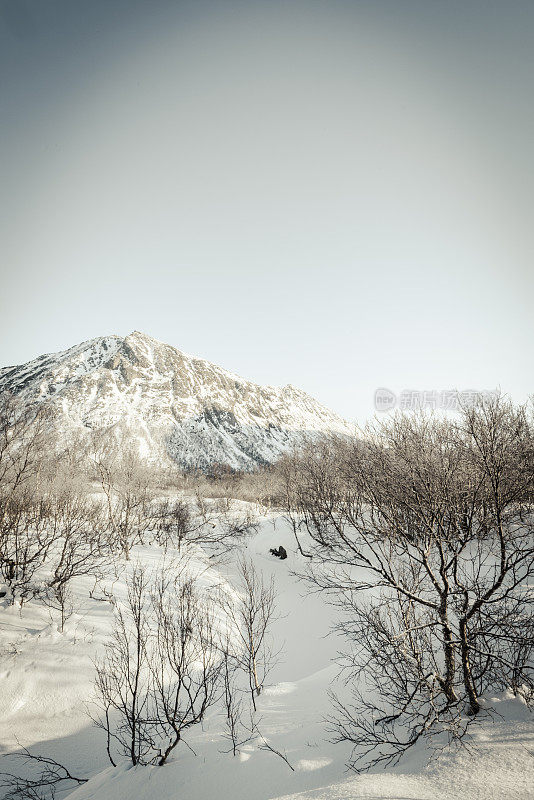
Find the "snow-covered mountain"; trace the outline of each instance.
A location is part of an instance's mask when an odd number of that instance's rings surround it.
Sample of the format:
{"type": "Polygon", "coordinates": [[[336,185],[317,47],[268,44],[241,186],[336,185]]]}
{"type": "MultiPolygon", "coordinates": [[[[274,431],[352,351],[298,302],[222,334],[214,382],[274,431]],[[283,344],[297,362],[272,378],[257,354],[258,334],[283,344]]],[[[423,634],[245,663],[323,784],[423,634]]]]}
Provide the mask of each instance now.
{"type": "Polygon", "coordinates": [[[241,378],[205,360],[193,357],[135,330],[126,337],[108,336],[90,340],[60,353],[44,355],[23,365],[0,369],[0,390],[17,394],[27,402],[50,401],[62,430],[112,429],[119,436],[135,437],[144,456],[158,460],[166,453],[184,467],[204,469],[214,463],[223,463],[239,469],[250,469],[259,464],[271,463],[305,434],[336,433],[351,435],[354,427],[307,394],[289,385],[283,387],[261,386],[241,378]]]}

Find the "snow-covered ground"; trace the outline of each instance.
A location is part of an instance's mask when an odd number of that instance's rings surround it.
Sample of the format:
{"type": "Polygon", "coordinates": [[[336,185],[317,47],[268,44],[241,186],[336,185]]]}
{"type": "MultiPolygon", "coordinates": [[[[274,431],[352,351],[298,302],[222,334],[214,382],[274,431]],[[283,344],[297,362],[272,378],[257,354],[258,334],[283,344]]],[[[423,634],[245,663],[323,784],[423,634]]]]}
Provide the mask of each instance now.
{"type": "MultiPolygon", "coordinates": [[[[472,728],[469,750],[445,752],[431,760],[424,746],[417,748],[395,768],[356,776],[344,770],[349,748],[329,742],[323,719],[329,708],[328,690],[336,676],[335,657],[341,643],[329,634],[334,611],[291,574],[300,563],[291,534],[281,517],[265,516],[258,532],[243,549],[259,571],[275,578],[280,616],[274,629],[277,643],[284,646],[283,655],[259,701],[260,728],[267,741],[288,758],[293,770],[279,757],[252,744],[243,746],[237,758],[225,753],[229,744],[220,737],[224,722],[220,713],[212,713],[202,727],[192,728],[185,737],[190,748],[180,743],[171,762],[163,767],[108,766],[103,733],[95,728],[90,719],[94,674],[93,659],[110,632],[114,611],[105,599],[90,599],[91,580],[80,580],[76,586],[76,611],[60,634],[54,613],[30,601],[22,610],[4,605],[0,610],[0,747],[5,755],[0,771],[21,771],[22,764],[9,755],[24,746],[64,763],[74,774],[91,778],[88,783],[65,791],[71,800],[275,800],[362,800],[368,797],[395,800],[497,799],[524,800],[534,797],[534,721],[521,702],[510,697],[488,698],[495,711],[492,718],[472,728]],[[288,559],[282,562],[269,554],[269,548],[282,544],[288,550],[288,559]]],[[[235,582],[236,557],[230,563],[209,567],[203,580],[235,582]]],[[[164,556],[159,548],[136,548],[132,559],[155,569],[164,556]]],[[[126,566],[112,589],[117,596],[125,595],[126,566]]]]}

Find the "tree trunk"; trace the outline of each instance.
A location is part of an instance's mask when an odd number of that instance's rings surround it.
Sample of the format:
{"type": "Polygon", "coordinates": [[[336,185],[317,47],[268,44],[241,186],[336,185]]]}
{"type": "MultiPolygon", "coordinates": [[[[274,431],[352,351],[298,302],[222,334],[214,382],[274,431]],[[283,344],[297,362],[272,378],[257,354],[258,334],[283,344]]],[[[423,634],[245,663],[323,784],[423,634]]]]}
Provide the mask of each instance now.
{"type": "Polygon", "coordinates": [[[180,732],[175,732],[175,738],[168,746],[165,751],[161,756],[158,762],[158,766],[163,766],[166,762],[169,755],[179,742],[181,738],[180,732]]]}
{"type": "Polygon", "coordinates": [[[456,702],[458,699],[454,690],[455,664],[455,647],[453,642],[452,631],[448,622],[446,611],[441,611],[440,616],[444,642],[443,643],[445,663],[445,677],[441,685],[447,699],[450,703],[456,702]]]}
{"type": "Polygon", "coordinates": [[[480,710],[480,705],[474,685],[469,657],[469,651],[467,639],[468,630],[467,629],[467,621],[465,617],[461,617],[459,623],[459,629],[461,644],[461,657],[464,686],[469,700],[469,710],[471,715],[476,715],[480,710]]]}

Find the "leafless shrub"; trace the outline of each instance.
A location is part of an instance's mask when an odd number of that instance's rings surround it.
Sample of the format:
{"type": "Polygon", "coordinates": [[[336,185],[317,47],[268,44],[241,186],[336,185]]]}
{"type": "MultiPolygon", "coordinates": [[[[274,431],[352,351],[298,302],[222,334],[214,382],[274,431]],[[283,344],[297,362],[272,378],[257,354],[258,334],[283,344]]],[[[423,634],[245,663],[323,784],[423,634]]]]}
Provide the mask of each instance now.
{"type": "Polygon", "coordinates": [[[108,524],[112,540],[127,559],[133,545],[142,543],[147,532],[151,529],[153,522],[149,511],[154,495],[149,466],[142,463],[133,446],[125,446],[119,449],[111,433],[101,432],[96,439],[93,460],[99,478],[100,486],[104,496],[108,524]]]}
{"type": "Polygon", "coordinates": [[[12,604],[17,600],[22,604],[36,594],[36,576],[45,563],[52,543],[52,538],[47,527],[48,505],[45,499],[34,498],[30,487],[21,487],[9,497],[2,500],[2,521],[0,555],[0,569],[2,577],[10,591],[12,604]]]}
{"type": "Polygon", "coordinates": [[[160,580],[153,602],[156,615],[156,642],[151,667],[153,692],[154,724],[160,737],[166,743],[161,747],[156,763],[160,766],[164,765],[171,753],[180,741],[185,730],[202,721],[207,711],[219,700],[222,688],[223,662],[219,650],[212,605],[200,595],[191,577],[168,582],[160,580]]]}
{"type": "Polygon", "coordinates": [[[243,510],[235,509],[230,506],[228,511],[216,512],[216,522],[206,529],[200,541],[204,544],[211,546],[212,551],[218,554],[231,551],[240,544],[249,536],[258,530],[258,520],[248,507],[243,510]]]}
{"type": "Polygon", "coordinates": [[[153,502],[150,513],[152,522],[151,539],[164,548],[172,547],[179,550],[195,530],[195,526],[192,520],[190,506],[184,499],[166,499],[153,502]]]}
{"type": "Polygon", "coordinates": [[[46,458],[46,445],[49,437],[48,426],[50,411],[46,405],[30,406],[11,394],[5,393],[0,396],[0,483],[3,495],[11,495],[31,479],[38,475],[46,458]]]}
{"type": "Polygon", "coordinates": [[[116,757],[127,756],[133,764],[156,764],[162,767],[181,739],[185,730],[202,721],[206,713],[221,697],[223,690],[223,661],[217,639],[211,604],[198,590],[193,579],[182,573],[170,582],[162,573],[155,582],[150,583],[145,572],[136,566],[131,577],[125,611],[118,608],[115,629],[104,658],[97,666],[97,694],[99,699],[100,715],[96,722],[106,733],[108,755],[112,764],[116,764],[116,757]]]}
{"type": "Polygon", "coordinates": [[[365,432],[362,441],[325,443],[306,449],[288,472],[287,509],[298,531],[308,534],[302,551],[311,557],[307,578],[339,605],[344,617],[340,627],[352,645],[345,661],[345,676],[353,691],[353,703],[337,701],[337,738],[355,744],[351,767],[395,759],[420,739],[442,731],[457,742],[463,736],[467,722],[481,711],[480,697],[486,690],[508,686],[532,687],[532,599],[527,582],[534,572],[534,552],[532,516],[533,454],[532,424],[524,408],[516,409],[501,398],[465,410],[459,422],[424,415],[400,416],[365,432]],[[357,684],[362,674],[375,687],[372,695],[364,696],[357,684]]]}
{"type": "Polygon", "coordinates": [[[0,771],[0,786],[7,791],[3,796],[4,800],[54,800],[57,789],[66,789],[66,784],[74,784],[79,785],[85,783],[88,779],[74,776],[66,767],[49,757],[30,753],[28,749],[23,747],[20,752],[11,757],[15,757],[21,760],[25,769],[29,767],[37,770],[37,776],[30,778],[24,777],[0,771]]]}
{"type": "Polygon", "coordinates": [[[52,607],[56,607],[60,613],[60,625],[61,631],[72,607],[70,600],[70,587],[73,579],[91,575],[97,580],[103,565],[110,557],[112,553],[101,505],[76,489],[68,486],[48,499],[48,510],[46,524],[48,535],[52,541],[47,553],[48,576],[45,581],[43,599],[52,607]]]}
{"type": "Polygon", "coordinates": [[[0,573],[11,591],[13,602],[16,596],[22,602],[33,593],[32,579],[35,573],[45,560],[49,542],[42,524],[45,514],[45,507],[35,490],[46,459],[46,445],[48,438],[48,409],[44,406],[30,407],[11,395],[3,394],[0,398],[0,573]]]}
{"type": "Polygon", "coordinates": [[[265,750],[272,753],[284,761],[291,771],[295,771],[286,754],[276,749],[260,731],[256,724],[255,729],[260,743],[259,746],[259,750],[265,750]]]}
{"type": "Polygon", "coordinates": [[[231,503],[222,505],[219,500],[209,500],[197,494],[194,499],[189,498],[167,499],[153,503],[147,511],[151,519],[151,539],[161,546],[180,549],[188,545],[202,545],[212,556],[219,556],[229,552],[246,537],[257,529],[257,522],[250,510],[240,511],[233,508],[231,503]]]}
{"type": "Polygon", "coordinates": [[[112,765],[117,765],[112,752],[118,752],[118,756],[127,756],[133,765],[144,763],[151,754],[155,745],[150,729],[151,697],[148,643],[150,636],[150,622],[147,609],[148,597],[148,579],[141,567],[135,567],[128,585],[128,594],[124,609],[120,606],[116,607],[115,626],[103,659],[96,666],[96,688],[101,715],[94,722],[105,731],[107,753],[112,765]],[[112,717],[118,721],[113,726],[112,717]]]}
{"type": "Polygon", "coordinates": [[[279,654],[279,650],[274,648],[271,636],[271,626],[276,617],[275,589],[273,580],[265,582],[263,577],[255,568],[252,562],[244,559],[240,561],[240,571],[241,581],[237,588],[239,593],[237,599],[226,594],[221,597],[221,604],[231,625],[231,630],[237,644],[232,654],[239,668],[246,675],[251,701],[256,711],[256,699],[260,694],[265,681],[279,654]]]}
{"type": "Polygon", "coordinates": [[[244,734],[243,715],[244,711],[243,702],[237,680],[239,672],[239,667],[233,654],[234,650],[229,636],[227,636],[222,645],[223,667],[224,704],[226,731],[224,735],[230,742],[230,749],[234,757],[238,754],[240,746],[250,739],[250,734],[244,734]]]}
{"type": "Polygon", "coordinates": [[[184,732],[204,719],[208,710],[222,704],[227,720],[227,733],[234,755],[243,743],[259,736],[253,710],[274,657],[269,639],[270,625],[274,618],[274,591],[272,583],[266,584],[249,563],[242,566],[243,580],[241,599],[220,598],[213,592],[202,591],[185,558],[178,573],[169,579],[167,570],[162,570],[152,581],[138,565],[132,572],[125,606],[116,608],[116,624],[103,658],[96,666],[96,689],[99,714],[95,722],[105,732],[109,759],[114,766],[118,758],[126,757],[134,764],[155,764],[163,766],[183,738],[184,732]],[[251,723],[247,726],[244,717],[249,706],[251,723]]]}

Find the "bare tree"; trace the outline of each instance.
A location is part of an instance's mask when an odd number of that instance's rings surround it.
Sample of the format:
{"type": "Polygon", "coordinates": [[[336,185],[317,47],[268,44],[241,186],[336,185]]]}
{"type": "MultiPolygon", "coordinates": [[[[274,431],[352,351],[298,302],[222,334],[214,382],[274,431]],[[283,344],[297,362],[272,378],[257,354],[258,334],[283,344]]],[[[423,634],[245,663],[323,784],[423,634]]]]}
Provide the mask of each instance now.
{"type": "Polygon", "coordinates": [[[70,587],[73,579],[89,575],[97,579],[103,565],[110,557],[112,552],[107,534],[107,529],[101,505],[95,501],[88,498],[85,493],[72,486],[66,486],[50,497],[48,501],[47,530],[52,542],[47,554],[47,565],[50,573],[46,580],[44,598],[47,603],[60,611],[62,631],[70,608],[70,587]]]}
{"type": "Polygon", "coordinates": [[[107,752],[112,766],[116,765],[113,753],[115,749],[120,756],[127,756],[133,765],[144,763],[154,747],[149,720],[151,716],[150,672],[149,655],[150,621],[147,605],[149,598],[147,574],[136,565],[128,585],[128,593],[125,608],[116,607],[115,625],[111,639],[107,645],[104,658],[96,665],[96,688],[100,713],[95,723],[105,731],[107,752]]]}
{"type": "Polygon", "coordinates": [[[131,445],[120,449],[111,432],[100,432],[96,440],[93,461],[96,467],[101,488],[104,496],[108,522],[112,539],[128,559],[132,545],[142,543],[145,534],[154,525],[149,509],[154,498],[151,483],[150,470],[140,462],[139,456],[131,445]]]}
{"type": "Polygon", "coordinates": [[[45,498],[34,496],[32,486],[19,487],[10,497],[2,498],[2,522],[0,552],[0,570],[3,578],[10,590],[12,604],[17,600],[22,604],[29,598],[35,596],[37,590],[36,576],[46,562],[53,541],[47,526],[48,516],[48,504],[45,498]]]}
{"type": "Polygon", "coordinates": [[[161,546],[180,548],[190,545],[201,545],[211,558],[227,556],[236,546],[257,529],[257,520],[248,509],[241,511],[234,509],[231,504],[221,505],[220,501],[207,500],[198,492],[193,500],[184,498],[154,502],[147,512],[152,520],[151,539],[161,546]]]}
{"type": "Polygon", "coordinates": [[[181,577],[170,583],[161,578],[153,599],[156,616],[156,640],[152,663],[154,723],[159,735],[165,742],[156,761],[159,766],[164,765],[174,749],[181,740],[184,731],[203,720],[207,711],[220,699],[224,672],[224,663],[219,650],[212,605],[197,590],[194,579],[181,577]]]}
{"type": "Polygon", "coordinates": [[[534,494],[534,427],[525,407],[513,408],[512,403],[499,399],[464,409],[460,427],[461,441],[465,448],[466,476],[477,488],[476,498],[470,502],[462,524],[463,536],[468,540],[471,561],[456,557],[452,565],[463,681],[472,714],[477,714],[480,708],[478,695],[486,689],[525,686],[531,693],[534,688],[531,656],[534,651],[534,602],[528,584],[534,574],[534,525],[532,516],[534,494]]]}
{"type": "Polygon", "coordinates": [[[0,396],[0,484],[3,493],[13,494],[25,483],[38,474],[45,459],[45,447],[48,436],[48,425],[50,418],[50,411],[46,405],[29,405],[9,393],[5,393],[0,396]]]}
{"type": "Polygon", "coordinates": [[[260,694],[267,676],[274,665],[280,649],[274,649],[271,634],[271,626],[276,617],[275,589],[273,580],[265,582],[263,576],[257,572],[252,562],[244,559],[240,561],[240,583],[238,587],[239,597],[236,599],[226,594],[222,596],[221,603],[231,623],[231,631],[237,643],[234,652],[234,657],[239,667],[246,675],[253,708],[256,710],[256,699],[260,694]]]}
{"type": "Polygon", "coordinates": [[[184,543],[188,542],[195,529],[195,525],[192,518],[190,505],[184,499],[165,499],[153,503],[151,513],[153,524],[151,535],[153,541],[165,548],[172,547],[180,550],[184,543]]]}
{"type": "Polygon", "coordinates": [[[49,410],[44,406],[28,406],[12,395],[4,394],[0,397],[0,573],[11,590],[13,603],[17,595],[22,603],[33,591],[32,578],[45,559],[50,542],[42,525],[46,509],[37,490],[40,473],[46,460],[46,444],[48,436],[49,410]]]}
{"type": "Polygon", "coordinates": [[[171,581],[163,573],[153,582],[149,582],[146,573],[135,567],[129,586],[126,610],[118,609],[114,633],[102,662],[97,665],[97,689],[100,711],[96,724],[106,732],[108,755],[112,764],[116,765],[116,756],[127,756],[134,765],[151,763],[163,766],[182,738],[184,731],[203,720],[207,711],[222,697],[224,667],[211,605],[208,599],[200,593],[193,578],[187,576],[185,568],[171,581]]]}
{"type": "Polygon", "coordinates": [[[534,571],[532,512],[532,426],[524,409],[515,409],[501,398],[465,410],[459,422],[422,415],[400,416],[367,431],[361,441],[324,442],[306,450],[298,460],[298,477],[291,489],[291,507],[287,510],[308,533],[306,553],[312,557],[307,577],[339,606],[343,615],[340,628],[352,645],[344,662],[346,679],[353,690],[353,703],[337,701],[337,737],[355,744],[352,766],[397,758],[421,737],[444,731],[455,741],[463,735],[467,722],[480,712],[480,693],[498,685],[533,685],[528,661],[532,651],[532,600],[526,584],[534,571]],[[364,696],[357,683],[363,674],[375,686],[372,696],[364,696]]]}
{"type": "Polygon", "coordinates": [[[36,777],[25,777],[4,772],[0,772],[0,785],[7,791],[3,796],[4,800],[54,800],[57,789],[65,789],[67,784],[79,785],[87,782],[88,778],[81,778],[72,774],[68,768],[49,757],[31,753],[26,747],[22,747],[21,752],[15,754],[15,757],[22,761],[25,768],[37,769],[36,777]]]}
{"type": "Polygon", "coordinates": [[[250,740],[250,735],[245,735],[242,722],[244,709],[242,700],[236,678],[239,673],[239,667],[234,656],[230,637],[228,633],[221,647],[223,659],[224,706],[226,722],[226,731],[225,736],[230,742],[230,749],[234,758],[237,754],[241,745],[250,740]]]}

